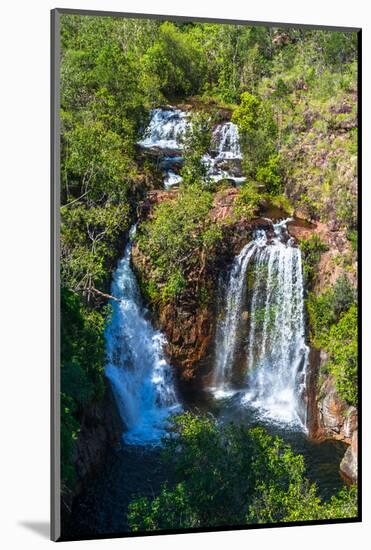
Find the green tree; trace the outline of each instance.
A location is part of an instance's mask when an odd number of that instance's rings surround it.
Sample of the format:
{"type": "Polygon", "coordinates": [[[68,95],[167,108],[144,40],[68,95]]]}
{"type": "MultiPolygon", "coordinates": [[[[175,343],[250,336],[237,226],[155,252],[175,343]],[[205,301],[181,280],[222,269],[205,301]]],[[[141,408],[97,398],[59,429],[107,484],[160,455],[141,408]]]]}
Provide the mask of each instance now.
{"type": "Polygon", "coordinates": [[[341,315],[339,322],[331,327],[327,347],[329,355],[329,370],[334,375],[337,388],[341,397],[347,401],[350,405],[357,405],[358,393],[358,379],[357,375],[358,369],[358,324],[357,309],[356,305],[352,305],[348,311],[341,315]]]}
{"type": "Polygon", "coordinates": [[[207,167],[203,159],[204,155],[210,150],[211,140],[211,121],[209,115],[202,113],[197,113],[192,115],[190,123],[185,132],[183,139],[183,155],[184,163],[181,171],[181,175],[185,185],[191,184],[202,184],[207,185],[208,181],[207,172],[207,167]]]}
{"type": "Polygon", "coordinates": [[[234,111],[232,117],[232,121],[237,125],[239,130],[244,157],[245,171],[254,179],[258,179],[267,186],[267,190],[277,195],[280,191],[282,170],[279,165],[279,158],[277,155],[277,142],[278,134],[272,111],[268,102],[264,101],[248,92],[244,92],[241,96],[239,105],[234,111]]]}
{"type": "Polygon", "coordinates": [[[144,54],[143,61],[143,66],[145,71],[151,79],[153,74],[160,86],[161,92],[167,97],[184,96],[199,92],[203,82],[206,64],[205,53],[186,31],[187,26],[184,31],[174,24],[170,22],[163,22],[159,30],[158,38],[151,48],[144,54]]]}
{"type": "Polygon", "coordinates": [[[146,285],[142,288],[149,299],[161,299],[166,301],[179,295],[186,286],[187,282],[185,270],[195,268],[200,263],[202,253],[207,251],[210,256],[214,245],[221,236],[220,227],[208,217],[214,200],[212,193],[204,188],[203,184],[194,183],[192,184],[182,185],[175,200],[166,201],[161,203],[155,208],[151,219],[141,225],[138,240],[138,245],[150,262],[151,268],[146,285]]]}

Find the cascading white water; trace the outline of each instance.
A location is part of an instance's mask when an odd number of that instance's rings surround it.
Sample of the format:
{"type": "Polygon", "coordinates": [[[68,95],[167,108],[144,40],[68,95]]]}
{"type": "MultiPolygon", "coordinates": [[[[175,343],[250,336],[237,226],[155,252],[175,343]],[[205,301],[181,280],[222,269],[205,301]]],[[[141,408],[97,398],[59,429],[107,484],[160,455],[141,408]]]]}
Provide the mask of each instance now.
{"type": "Polygon", "coordinates": [[[166,149],[174,151],[181,151],[181,139],[185,131],[187,123],[187,113],[178,109],[164,109],[158,108],[151,111],[151,116],[149,124],[145,132],[143,140],[139,141],[138,144],[145,148],[151,148],[166,149]]]}
{"type": "Polygon", "coordinates": [[[146,316],[136,278],[130,266],[132,240],[135,234],[134,227],[122,258],[114,274],[110,293],[120,301],[111,300],[112,318],[106,332],[107,365],[105,370],[106,376],[110,380],[120,413],[126,428],[124,439],[127,443],[140,445],[158,442],[164,433],[166,426],[166,421],[170,414],[180,408],[177,398],[172,375],[171,368],[165,360],[163,352],[164,338],[159,332],[154,330],[146,316]]]}
{"type": "MultiPolygon", "coordinates": [[[[164,109],[158,108],[152,110],[149,124],[145,131],[143,139],[137,142],[142,148],[155,151],[159,153],[163,152],[164,157],[160,165],[164,174],[164,185],[166,189],[179,185],[182,179],[175,168],[180,166],[183,160],[179,155],[182,150],[182,139],[187,127],[191,124],[188,113],[179,109],[164,109]]],[[[211,148],[213,152],[205,154],[202,160],[207,168],[207,175],[211,180],[216,181],[226,178],[234,181],[237,186],[247,179],[241,175],[240,166],[242,157],[237,126],[231,122],[226,122],[216,126],[213,131],[211,148]],[[228,165],[234,162],[235,166],[230,170],[228,165]]]]}
{"type": "Polygon", "coordinates": [[[242,157],[239,138],[238,129],[236,125],[230,121],[226,123],[218,125],[213,132],[213,140],[217,152],[217,156],[216,158],[220,160],[225,159],[241,159],[242,157]]]}
{"type": "Polygon", "coordinates": [[[251,295],[247,299],[249,309],[249,322],[246,353],[246,376],[243,391],[242,403],[254,407],[260,416],[275,421],[298,426],[305,430],[306,422],[305,388],[308,351],[305,340],[304,304],[303,281],[300,249],[296,247],[287,232],[286,220],[274,225],[274,235],[272,239],[263,231],[257,231],[254,240],[244,248],[233,264],[228,283],[225,320],[221,321],[217,329],[216,361],[214,381],[216,394],[221,393],[229,388],[233,366],[236,337],[244,300],[243,289],[247,283],[245,278],[250,269],[253,283],[251,295]]]}
{"type": "Polygon", "coordinates": [[[229,277],[225,302],[225,314],[218,323],[216,333],[216,345],[215,364],[212,383],[212,390],[216,397],[224,397],[235,391],[231,387],[231,379],[236,345],[236,341],[244,299],[246,288],[246,274],[249,263],[255,253],[257,247],[265,246],[266,240],[266,236],[264,231],[260,231],[254,240],[246,245],[235,259],[233,263],[229,277]]]}
{"type": "Polygon", "coordinates": [[[261,411],[263,416],[290,424],[306,427],[306,409],[304,396],[306,380],[306,371],[309,351],[305,341],[304,294],[301,253],[287,233],[286,221],[274,225],[275,238],[264,248],[257,250],[254,265],[254,284],[250,310],[250,324],[248,354],[248,390],[243,399],[245,403],[249,403],[261,411]]]}

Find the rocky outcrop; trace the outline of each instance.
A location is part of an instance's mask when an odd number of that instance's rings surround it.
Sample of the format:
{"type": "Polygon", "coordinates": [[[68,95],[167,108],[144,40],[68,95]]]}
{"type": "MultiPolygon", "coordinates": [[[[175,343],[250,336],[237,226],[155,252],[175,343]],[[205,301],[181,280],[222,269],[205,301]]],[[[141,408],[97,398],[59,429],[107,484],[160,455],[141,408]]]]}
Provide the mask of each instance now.
{"type": "Polygon", "coordinates": [[[357,460],[358,416],[357,409],[353,406],[349,406],[339,395],[335,386],[334,380],[331,376],[327,375],[319,380],[319,374],[321,367],[327,362],[327,355],[322,351],[312,349],[309,356],[310,364],[308,381],[308,429],[311,439],[319,441],[327,439],[333,439],[341,441],[349,445],[340,466],[340,470],[346,478],[353,482],[357,482],[357,460]]]}
{"type": "Polygon", "coordinates": [[[104,398],[99,401],[91,403],[84,411],[81,427],[76,444],[74,452],[74,462],[79,480],[81,485],[99,467],[103,460],[106,452],[108,448],[119,444],[124,429],[110,385],[107,381],[104,398]]]}
{"type": "Polygon", "coordinates": [[[73,492],[64,493],[62,499],[62,512],[65,518],[69,516],[73,499],[78,495],[103,464],[106,454],[110,448],[114,448],[120,444],[122,434],[124,429],[110,385],[106,381],[105,393],[103,399],[91,403],[84,409],[80,429],[74,450],[73,457],[73,464],[75,468],[77,476],[77,480],[73,492]]]}
{"type": "Polygon", "coordinates": [[[353,434],[357,429],[357,408],[348,405],[345,401],[341,399],[337,391],[332,377],[327,377],[319,389],[319,398],[317,402],[318,416],[318,428],[316,438],[330,438],[344,441],[345,443],[350,444],[352,440],[353,434]]]}
{"type": "Polygon", "coordinates": [[[334,284],[339,277],[345,274],[351,283],[356,287],[357,281],[357,259],[356,255],[352,250],[351,245],[344,229],[340,229],[335,222],[326,223],[305,221],[301,217],[305,214],[297,210],[294,220],[288,224],[290,234],[299,241],[310,238],[313,235],[318,235],[322,243],[327,246],[327,250],[321,254],[320,260],[316,270],[316,278],[313,282],[313,290],[319,294],[334,284]]]}
{"type": "Polygon", "coordinates": [[[341,462],[340,466],[340,470],[343,476],[348,480],[354,483],[357,482],[358,476],[358,432],[359,431],[355,430],[352,437],[352,441],[345,454],[341,462]]]}

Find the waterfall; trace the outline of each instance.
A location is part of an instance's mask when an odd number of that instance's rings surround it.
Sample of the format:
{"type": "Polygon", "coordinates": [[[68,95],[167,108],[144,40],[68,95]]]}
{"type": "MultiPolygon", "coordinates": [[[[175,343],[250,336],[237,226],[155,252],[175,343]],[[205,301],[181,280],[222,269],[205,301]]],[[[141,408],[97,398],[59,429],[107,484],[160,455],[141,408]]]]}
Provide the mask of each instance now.
{"type": "Polygon", "coordinates": [[[233,366],[238,332],[246,288],[246,274],[249,263],[255,252],[257,247],[264,246],[266,239],[265,231],[261,231],[257,235],[254,241],[247,244],[233,262],[229,277],[225,302],[225,314],[218,323],[216,333],[216,345],[215,364],[213,376],[213,384],[212,389],[216,397],[223,397],[233,392],[231,385],[231,379],[233,372],[233,366]]]}
{"type": "Polygon", "coordinates": [[[233,390],[243,392],[242,403],[255,409],[261,417],[306,429],[305,387],[308,350],[305,340],[304,301],[303,280],[300,249],[295,246],[287,231],[286,220],[274,225],[273,237],[263,230],[256,231],[253,241],[246,246],[233,263],[228,282],[225,303],[225,317],[217,325],[216,356],[214,374],[214,391],[217,396],[233,390]],[[241,326],[241,313],[244,306],[248,308],[248,327],[242,330],[244,341],[245,365],[246,371],[242,387],[234,387],[231,381],[235,359],[236,337],[241,326]],[[253,288],[246,293],[247,280],[248,276],[253,288]]]}
{"type": "Polygon", "coordinates": [[[158,108],[152,110],[149,124],[145,131],[144,138],[137,143],[144,148],[155,148],[177,152],[181,151],[181,138],[185,131],[187,122],[187,115],[185,112],[178,109],[164,109],[158,108]]]}
{"type": "Polygon", "coordinates": [[[132,241],[135,235],[135,226],[131,231],[129,242],[114,274],[110,293],[120,301],[111,300],[112,314],[111,321],[106,331],[107,364],[105,370],[106,376],[110,380],[120,413],[126,428],[123,439],[129,444],[146,444],[158,442],[164,433],[168,416],[180,407],[176,395],[171,369],[163,355],[164,337],[152,327],[142,303],[138,285],[130,264],[132,241]]]}
{"type": "Polygon", "coordinates": [[[223,124],[219,124],[215,129],[213,133],[213,140],[217,153],[217,160],[234,159],[242,159],[238,130],[237,126],[233,122],[228,122],[223,124]]]}
{"type": "MultiPolygon", "coordinates": [[[[182,151],[182,141],[187,125],[191,124],[188,113],[176,108],[157,108],[152,110],[149,124],[144,133],[143,139],[138,141],[138,145],[146,150],[154,152],[161,158],[160,167],[163,172],[165,190],[181,184],[182,179],[178,172],[184,160],[180,155],[182,151]]],[[[224,122],[213,128],[211,150],[201,159],[207,168],[207,176],[213,181],[219,181],[226,178],[239,185],[247,179],[242,175],[241,162],[242,157],[237,126],[231,122],[224,122]]]]}

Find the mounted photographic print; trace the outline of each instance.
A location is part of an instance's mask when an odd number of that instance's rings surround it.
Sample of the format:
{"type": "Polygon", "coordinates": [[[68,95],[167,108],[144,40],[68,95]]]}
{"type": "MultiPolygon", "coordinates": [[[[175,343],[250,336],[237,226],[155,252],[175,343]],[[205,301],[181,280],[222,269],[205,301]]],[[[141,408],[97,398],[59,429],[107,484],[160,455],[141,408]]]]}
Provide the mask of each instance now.
{"type": "Polygon", "coordinates": [[[59,9],[52,12],[52,525],[53,541],[360,521],[359,382],[358,303],[359,299],[358,254],[360,156],[357,142],[360,124],[360,29],[98,12],[59,9]]]}

